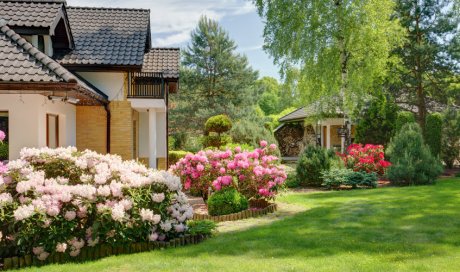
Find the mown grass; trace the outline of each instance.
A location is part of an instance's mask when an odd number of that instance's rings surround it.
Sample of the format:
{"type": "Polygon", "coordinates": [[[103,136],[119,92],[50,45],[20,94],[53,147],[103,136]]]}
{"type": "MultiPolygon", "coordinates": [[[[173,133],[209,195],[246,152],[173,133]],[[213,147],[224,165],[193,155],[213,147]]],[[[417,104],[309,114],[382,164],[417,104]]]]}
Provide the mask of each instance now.
{"type": "Polygon", "coordinates": [[[278,201],[304,206],[307,210],[271,223],[244,230],[223,233],[198,245],[145,253],[111,257],[96,261],[79,264],[51,265],[27,270],[34,271],[207,271],[454,271],[458,271],[460,266],[460,178],[442,180],[432,186],[314,193],[310,194],[294,193],[282,196],[278,201]]]}

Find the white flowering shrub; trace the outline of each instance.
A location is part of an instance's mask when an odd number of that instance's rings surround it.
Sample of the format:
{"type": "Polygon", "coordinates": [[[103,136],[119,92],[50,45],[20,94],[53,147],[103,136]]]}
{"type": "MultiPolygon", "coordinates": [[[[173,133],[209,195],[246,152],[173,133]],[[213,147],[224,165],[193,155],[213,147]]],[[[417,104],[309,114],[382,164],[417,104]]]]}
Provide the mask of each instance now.
{"type": "Polygon", "coordinates": [[[181,236],[187,230],[186,221],[193,217],[193,211],[181,189],[180,179],[168,172],[149,169],[134,161],[123,161],[119,156],[98,154],[90,151],[78,152],[74,147],[53,149],[23,149],[19,160],[9,162],[0,173],[0,248],[14,248],[17,254],[33,254],[43,261],[50,253],[59,252],[77,256],[84,246],[93,247],[100,243],[107,243],[114,246],[146,241],[167,240],[181,236]]]}

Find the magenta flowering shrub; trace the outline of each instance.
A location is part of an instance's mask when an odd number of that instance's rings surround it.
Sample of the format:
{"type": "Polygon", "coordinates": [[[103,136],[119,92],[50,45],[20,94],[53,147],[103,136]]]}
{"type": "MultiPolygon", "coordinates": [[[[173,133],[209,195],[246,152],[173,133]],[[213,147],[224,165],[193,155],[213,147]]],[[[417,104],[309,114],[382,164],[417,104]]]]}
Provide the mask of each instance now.
{"type": "Polygon", "coordinates": [[[277,146],[273,144],[269,146],[266,141],[261,141],[261,147],[251,151],[242,151],[240,147],[237,147],[233,150],[227,149],[226,151],[212,150],[201,151],[196,154],[188,154],[175,165],[171,169],[175,174],[180,176],[185,189],[192,189],[200,192],[206,198],[209,186],[216,191],[226,187],[232,186],[249,199],[270,199],[274,198],[287,177],[283,167],[279,165],[280,159],[274,155],[277,148],[277,146]]]}
{"type": "Polygon", "coordinates": [[[119,156],[98,154],[90,151],[79,152],[74,148],[64,148],[52,149],[23,149],[19,160],[9,162],[5,168],[0,168],[0,247],[12,247],[21,254],[34,254],[40,260],[46,259],[52,252],[62,252],[76,257],[83,247],[92,247],[100,243],[119,245],[145,241],[167,240],[182,235],[187,228],[186,221],[193,217],[193,211],[185,195],[181,192],[182,186],[179,178],[166,171],[155,171],[133,161],[123,161],[119,156]]]}

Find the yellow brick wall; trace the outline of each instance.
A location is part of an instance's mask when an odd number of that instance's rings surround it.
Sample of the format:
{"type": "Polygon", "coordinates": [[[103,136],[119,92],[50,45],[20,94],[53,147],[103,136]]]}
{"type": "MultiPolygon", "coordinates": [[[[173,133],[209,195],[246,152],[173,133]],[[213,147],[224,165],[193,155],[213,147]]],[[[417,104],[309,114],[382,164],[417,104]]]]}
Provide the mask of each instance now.
{"type": "Polygon", "coordinates": [[[132,113],[131,102],[127,101],[111,101],[109,106],[111,113],[111,153],[120,155],[123,159],[128,160],[133,159],[133,118],[132,113]]]}
{"type": "Polygon", "coordinates": [[[106,153],[106,148],[107,132],[106,128],[107,124],[107,117],[106,112],[103,106],[76,106],[76,145],[79,150],[83,150],[88,149],[104,154],[106,153]]]}

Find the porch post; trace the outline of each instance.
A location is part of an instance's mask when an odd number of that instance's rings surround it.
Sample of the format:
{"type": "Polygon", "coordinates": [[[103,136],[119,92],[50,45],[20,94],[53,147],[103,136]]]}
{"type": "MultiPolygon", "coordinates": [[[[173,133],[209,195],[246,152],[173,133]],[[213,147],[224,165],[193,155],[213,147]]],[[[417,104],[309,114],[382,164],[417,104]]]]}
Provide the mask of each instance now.
{"type": "Polygon", "coordinates": [[[329,123],[327,126],[327,149],[330,149],[331,147],[331,126],[329,123]]]}
{"type": "Polygon", "coordinates": [[[156,113],[155,109],[151,108],[148,110],[149,114],[149,167],[156,169],[157,167],[157,150],[156,146],[157,138],[157,126],[156,113]]]}

